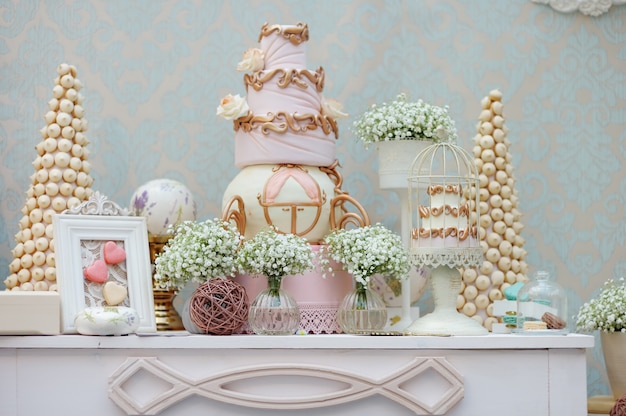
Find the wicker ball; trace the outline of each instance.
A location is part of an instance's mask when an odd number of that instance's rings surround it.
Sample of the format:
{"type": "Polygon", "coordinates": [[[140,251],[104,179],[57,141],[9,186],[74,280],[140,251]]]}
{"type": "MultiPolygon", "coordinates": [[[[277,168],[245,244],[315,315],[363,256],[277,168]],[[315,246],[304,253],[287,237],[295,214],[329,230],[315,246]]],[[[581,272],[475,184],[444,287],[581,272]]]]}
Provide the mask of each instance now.
{"type": "Polygon", "coordinates": [[[626,394],[623,394],[615,403],[610,412],[610,416],[626,416],[626,394]]]}
{"type": "Polygon", "coordinates": [[[189,299],[189,315],[192,322],[205,334],[218,335],[230,335],[238,331],[247,322],[248,314],[248,299],[244,287],[240,284],[229,279],[218,278],[209,280],[198,287],[189,299]]]}

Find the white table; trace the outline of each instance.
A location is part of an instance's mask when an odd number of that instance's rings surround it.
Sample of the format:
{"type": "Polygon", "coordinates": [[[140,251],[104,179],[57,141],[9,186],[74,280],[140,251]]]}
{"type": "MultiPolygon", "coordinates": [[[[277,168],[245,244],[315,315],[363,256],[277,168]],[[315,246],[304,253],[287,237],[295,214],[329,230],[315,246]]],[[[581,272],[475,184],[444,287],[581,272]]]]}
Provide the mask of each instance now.
{"type": "Polygon", "coordinates": [[[530,336],[509,334],[465,337],[354,336],[348,335],[259,336],[253,335],[223,336],[190,335],[183,333],[114,337],[95,337],[75,335],[45,336],[0,336],[0,416],[71,415],[109,416],[137,414],[183,415],[308,415],[400,415],[444,414],[452,416],[529,416],[586,416],[587,408],[585,349],[593,346],[593,337],[580,334],[540,336],[530,336]]]}

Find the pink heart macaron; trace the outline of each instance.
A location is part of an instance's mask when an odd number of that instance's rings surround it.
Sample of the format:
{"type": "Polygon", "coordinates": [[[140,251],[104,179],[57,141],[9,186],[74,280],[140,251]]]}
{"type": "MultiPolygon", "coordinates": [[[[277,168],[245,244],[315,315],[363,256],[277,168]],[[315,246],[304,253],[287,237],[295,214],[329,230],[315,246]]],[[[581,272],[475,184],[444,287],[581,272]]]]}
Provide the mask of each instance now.
{"type": "Polygon", "coordinates": [[[95,283],[103,283],[107,281],[108,277],[108,270],[107,266],[105,262],[101,260],[96,260],[93,264],[89,266],[84,269],[84,275],[86,279],[95,283]]]}
{"type": "Polygon", "coordinates": [[[120,263],[126,259],[126,254],[125,250],[112,241],[108,241],[104,246],[104,259],[107,264],[111,265],[120,263]]]}

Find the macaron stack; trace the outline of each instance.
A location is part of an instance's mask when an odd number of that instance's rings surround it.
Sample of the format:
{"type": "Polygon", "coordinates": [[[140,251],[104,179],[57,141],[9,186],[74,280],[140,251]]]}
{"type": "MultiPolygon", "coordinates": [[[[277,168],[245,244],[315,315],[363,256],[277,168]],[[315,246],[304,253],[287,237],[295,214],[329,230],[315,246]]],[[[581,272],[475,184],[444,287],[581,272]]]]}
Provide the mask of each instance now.
{"type": "Polygon", "coordinates": [[[527,272],[528,268],[525,259],[527,253],[524,249],[525,240],[520,234],[524,227],[521,221],[521,213],[518,208],[519,199],[517,195],[513,173],[512,156],[509,150],[511,144],[507,137],[508,132],[503,114],[502,93],[498,90],[493,90],[480,101],[482,108],[477,126],[477,133],[474,138],[475,145],[473,149],[480,184],[479,188],[470,190],[471,204],[475,199],[474,191],[479,193],[479,218],[473,218],[479,227],[480,243],[485,257],[482,265],[474,269],[463,269],[462,274],[463,285],[457,301],[457,309],[482,323],[490,331],[492,324],[498,322],[498,318],[493,315],[493,301],[504,299],[503,290],[516,282],[528,282],[527,272]]]}
{"type": "Polygon", "coordinates": [[[23,215],[19,222],[19,231],[15,236],[16,247],[12,250],[13,259],[9,266],[10,276],[3,281],[8,290],[43,291],[56,290],[56,272],[54,252],[54,238],[52,222],[53,215],[78,205],[91,196],[93,179],[90,175],[89,152],[86,146],[88,141],[85,135],[88,121],[84,118],[82,84],[76,76],[76,67],[63,63],[57,67],[57,75],[52,92],[52,99],[48,101],[48,110],[45,115],[46,125],[40,131],[42,139],[35,147],[37,155],[32,164],[35,172],[31,177],[31,184],[26,192],[27,200],[21,211],[23,215]]]}

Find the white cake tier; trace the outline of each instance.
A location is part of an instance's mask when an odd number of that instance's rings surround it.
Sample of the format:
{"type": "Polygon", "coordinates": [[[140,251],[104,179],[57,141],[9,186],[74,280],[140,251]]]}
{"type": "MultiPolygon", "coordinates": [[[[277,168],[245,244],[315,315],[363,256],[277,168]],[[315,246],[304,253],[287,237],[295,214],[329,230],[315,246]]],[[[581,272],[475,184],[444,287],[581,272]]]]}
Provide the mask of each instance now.
{"type": "Polygon", "coordinates": [[[334,196],[335,184],[331,178],[317,167],[311,166],[294,166],[257,165],[245,167],[231,182],[224,193],[222,208],[224,209],[233,197],[240,196],[244,203],[246,222],[245,237],[250,238],[269,225],[274,225],[281,231],[294,233],[303,236],[310,242],[320,242],[330,231],[330,202],[334,196]]]}
{"type": "Polygon", "coordinates": [[[460,206],[461,197],[458,193],[443,192],[435,193],[430,196],[430,207],[437,207],[445,205],[449,205],[453,207],[457,207],[460,206]]]}
{"type": "Polygon", "coordinates": [[[459,248],[480,247],[477,238],[471,236],[462,240],[455,236],[442,237],[426,237],[415,239],[414,237],[412,247],[421,248],[451,248],[449,249],[459,248]]]}
{"type": "Polygon", "coordinates": [[[422,227],[428,229],[444,229],[452,227],[459,229],[467,228],[469,223],[469,216],[468,205],[464,204],[463,206],[459,207],[448,205],[433,207],[428,207],[420,206],[419,208],[422,227]]]}
{"type": "MultiPolygon", "coordinates": [[[[469,204],[461,202],[462,188],[457,185],[448,185],[446,186],[438,185],[428,187],[427,192],[430,202],[430,206],[419,205],[419,213],[421,221],[421,225],[423,229],[466,229],[469,224],[469,204]]],[[[451,234],[447,231],[446,235],[451,234]]]]}

